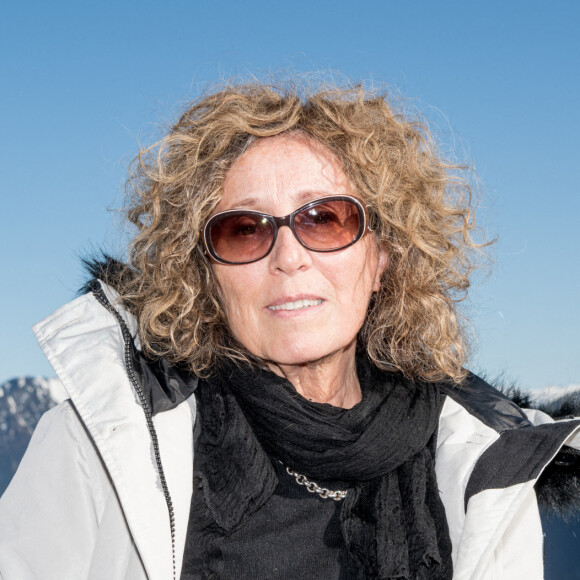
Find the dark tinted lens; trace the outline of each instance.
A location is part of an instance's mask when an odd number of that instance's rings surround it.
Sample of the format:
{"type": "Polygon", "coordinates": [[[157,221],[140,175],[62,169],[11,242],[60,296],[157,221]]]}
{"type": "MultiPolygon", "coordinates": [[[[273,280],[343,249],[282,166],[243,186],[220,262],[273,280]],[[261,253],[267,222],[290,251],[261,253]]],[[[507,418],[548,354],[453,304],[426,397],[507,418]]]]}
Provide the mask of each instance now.
{"type": "Polygon", "coordinates": [[[347,246],[354,241],[359,233],[362,220],[362,215],[357,205],[350,201],[322,201],[299,213],[295,217],[294,226],[297,233],[303,243],[313,250],[321,250],[326,251],[339,249],[347,246]]]}
{"type": "Polygon", "coordinates": [[[269,251],[273,237],[273,226],[265,217],[247,212],[221,215],[209,224],[208,239],[215,254],[223,261],[235,263],[249,262],[261,258],[269,251]]]}

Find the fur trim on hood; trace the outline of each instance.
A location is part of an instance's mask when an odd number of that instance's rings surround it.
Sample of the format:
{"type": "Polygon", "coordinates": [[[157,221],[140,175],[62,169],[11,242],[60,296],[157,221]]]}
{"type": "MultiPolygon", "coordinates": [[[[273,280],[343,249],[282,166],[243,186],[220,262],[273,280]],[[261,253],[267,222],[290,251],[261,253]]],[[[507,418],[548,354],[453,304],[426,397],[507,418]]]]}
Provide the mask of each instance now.
{"type": "Polygon", "coordinates": [[[86,281],[77,293],[81,296],[92,291],[96,280],[101,280],[113,288],[118,290],[126,282],[135,277],[135,271],[127,264],[103,252],[101,256],[84,258],[82,260],[82,264],[86,274],[86,281]]]}

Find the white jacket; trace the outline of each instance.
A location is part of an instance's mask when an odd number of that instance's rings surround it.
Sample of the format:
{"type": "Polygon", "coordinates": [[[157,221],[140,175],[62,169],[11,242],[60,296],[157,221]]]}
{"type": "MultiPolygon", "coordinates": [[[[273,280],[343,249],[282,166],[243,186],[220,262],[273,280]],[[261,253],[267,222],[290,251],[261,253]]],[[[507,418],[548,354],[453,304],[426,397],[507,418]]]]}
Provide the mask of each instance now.
{"type": "MultiPolygon", "coordinates": [[[[38,425],[16,475],[0,501],[0,577],[5,580],[168,580],[179,577],[187,528],[192,488],[194,397],[151,419],[157,436],[163,476],[158,469],[155,448],[140,399],[129,377],[125,361],[126,337],[116,317],[89,293],[64,306],[34,328],[39,342],[71,398],[45,414],[38,425]],[[169,491],[174,529],[173,546],[168,505],[163,485],[169,491]]],[[[530,416],[541,427],[532,427],[511,407],[500,402],[492,413],[487,400],[479,395],[478,385],[446,396],[440,420],[436,461],[438,483],[448,520],[453,548],[454,580],[542,579],[542,533],[534,488],[535,480],[564,443],[580,449],[579,421],[553,423],[546,415],[533,411],[530,416]]],[[[117,306],[114,291],[103,285],[103,292],[121,315],[128,329],[135,335],[135,321],[117,306]]]]}

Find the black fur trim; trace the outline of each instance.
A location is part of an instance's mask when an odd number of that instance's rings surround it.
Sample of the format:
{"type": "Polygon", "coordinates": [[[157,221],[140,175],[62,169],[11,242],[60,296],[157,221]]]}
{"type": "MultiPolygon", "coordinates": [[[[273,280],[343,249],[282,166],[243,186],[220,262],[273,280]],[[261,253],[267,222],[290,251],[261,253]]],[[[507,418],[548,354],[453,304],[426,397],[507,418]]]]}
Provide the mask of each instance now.
{"type": "Polygon", "coordinates": [[[536,483],[535,488],[539,504],[546,514],[550,516],[556,516],[568,521],[580,514],[580,451],[564,446],[554,459],[544,470],[536,483]]]}
{"type": "Polygon", "coordinates": [[[113,288],[118,289],[135,276],[134,271],[125,263],[103,252],[100,256],[95,256],[86,258],[82,258],[82,264],[88,278],[79,291],[79,295],[83,295],[92,291],[96,280],[101,280],[113,288]]]}

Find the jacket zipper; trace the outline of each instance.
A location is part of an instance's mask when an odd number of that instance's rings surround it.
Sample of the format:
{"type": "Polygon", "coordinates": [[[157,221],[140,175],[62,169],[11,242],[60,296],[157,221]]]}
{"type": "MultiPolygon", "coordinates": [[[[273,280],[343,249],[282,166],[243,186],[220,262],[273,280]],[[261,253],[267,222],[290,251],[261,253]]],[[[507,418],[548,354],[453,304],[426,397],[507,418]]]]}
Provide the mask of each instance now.
{"type": "Polygon", "coordinates": [[[132,336],[124,320],[107,298],[99,282],[95,281],[91,286],[91,291],[97,301],[114,316],[121,328],[124,344],[124,360],[127,374],[132,385],[136,392],[145,415],[147,427],[153,447],[156,466],[164,495],[168,511],[171,535],[173,580],[176,580],[176,560],[175,537],[175,515],[172,501],[162,464],[159,447],[158,438],[153,422],[153,414],[142,387],[138,380],[133,367],[131,355],[131,346],[133,342],[132,336]]]}

